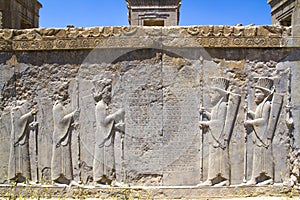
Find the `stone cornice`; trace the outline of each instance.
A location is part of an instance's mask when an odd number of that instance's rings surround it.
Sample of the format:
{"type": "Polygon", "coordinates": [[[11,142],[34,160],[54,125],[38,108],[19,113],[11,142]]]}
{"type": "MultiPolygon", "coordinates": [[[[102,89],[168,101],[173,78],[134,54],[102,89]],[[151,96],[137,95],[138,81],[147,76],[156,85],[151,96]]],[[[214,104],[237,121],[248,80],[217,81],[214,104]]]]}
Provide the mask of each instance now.
{"type": "Polygon", "coordinates": [[[181,0],[166,0],[162,1],[152,0],[126,0],[126,2],[130,5],[128,6],[135,7],[144,7],[153,6],[157,7],[166,6],[175,6],[179,7],[181,3],[181,0]]]}
{"type": "Polygon", "coordinates": [[[128,26],[124,27],[103,27],[81,28],[63,28],[61,29],[49,28],[17,30],[11,29],[0,29],[0,51],[20,51],[43,50],[73,50],[101,48],[174,48],[207,47],[238,48],[260,48],[287,47],[286,39],[291,37],[291,28],[272,26],[203,26],[173,27],[139,27],[128,26]]]}

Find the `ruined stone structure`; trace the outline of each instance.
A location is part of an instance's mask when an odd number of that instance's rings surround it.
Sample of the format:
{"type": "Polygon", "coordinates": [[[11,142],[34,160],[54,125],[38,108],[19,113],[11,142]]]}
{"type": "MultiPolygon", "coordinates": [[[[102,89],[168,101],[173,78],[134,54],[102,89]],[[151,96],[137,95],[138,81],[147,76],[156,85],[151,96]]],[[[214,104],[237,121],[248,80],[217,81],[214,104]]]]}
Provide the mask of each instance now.
{"type": "Polygon", "coordinates": [[[272,22],[274,25],[289,26],[293,26],[292,35],[294,38],[294,44],[296,41],[299,45],[299,39],[297,39],[300,35],[300,1],[298,0],[269,0],[268,3],[269,3],[271,7],[272,22]]]}
{"type": "Polygon", "coordinates": [[[180,10],[181,0],[127,0],[127,6],[129,10],[128,16],[129,24],[133,26],[174,26],[178,25],[179,21],[180,10]]]}
{"type": "Polygon", "coordinates": [[[272,23],[275,25],[290,26],[292,25],[293,13],[295,13],[299,3],[297,0],[268,0],[268,5],[269,3],[271,7],[272,23]]]}
{"type": "Polygon", "coordinates": [[[0,0],[0,28],[26,29],[27,28],[37,28],[39,25],[39,9],[43,6],[36,0],[0,0]]]}
{"type": "Polygon", "coordinates": [[[94,185],[102,187],[107,184],[117,186],[124,183],[133,186],[188,186],[202,188],[213,186],[222,187],[235,185],[240,187],[273,185],[278,186],[299,186],[300,152],[300,93],[299,88],[300,72],[299,43],[293,35],[294,26],[219,26],[159,27],[128,26],[130,27],[55,28],[21,30],[5,29],[0,30],[0,86],[1,90],[0,119],[0,183],[28,182],[38,182],[44,184],[67,184],[94,185]],[[27,150],[20,153],[20,149],[27,150]]]}

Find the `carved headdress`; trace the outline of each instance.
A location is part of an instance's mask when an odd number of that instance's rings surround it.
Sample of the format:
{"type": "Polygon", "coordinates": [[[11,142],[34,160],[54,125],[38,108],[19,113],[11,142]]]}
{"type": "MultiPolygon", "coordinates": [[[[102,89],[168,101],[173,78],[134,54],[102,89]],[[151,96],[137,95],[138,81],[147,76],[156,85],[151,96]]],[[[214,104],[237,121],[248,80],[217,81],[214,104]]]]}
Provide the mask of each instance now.
{"type": "Polygon", "coordinates": [[[268,93],[269,94],[271,94],[273,89],[273,80],[267,77],[260,77],[262,78],[258,78],[257,85],[256,83],[255,88],[261,89],[262,90],[268,93]]]}
{"type": "Polygon", "coordinates": [[[63,83],[59,83],[59,84],[54,92],[54,99],[56,100],[60,100],[64,101],[68,99],[69,98],[68,91],[69,86],[69,82],[61,82],[63,83]]]}
{"type": "Polygon", "coordinates": [[[227,79],[223,77],[216,77],[212,78],[212,80],[213,86],[210,88],[216,90],[224,94],[227,94],[228,93],[227,89],[228,91],[230,81],[227,79]]]}
{"type": "Polygon", "coordinates": [[[108,78],[102,78],[104,79],[97,80],[93,80],[94,88],[95,86],[94,98],[97,99],[96,101],[101,99],[103,94],[106,92],[111,92],[112,86],[112,80],[108,78]]]}

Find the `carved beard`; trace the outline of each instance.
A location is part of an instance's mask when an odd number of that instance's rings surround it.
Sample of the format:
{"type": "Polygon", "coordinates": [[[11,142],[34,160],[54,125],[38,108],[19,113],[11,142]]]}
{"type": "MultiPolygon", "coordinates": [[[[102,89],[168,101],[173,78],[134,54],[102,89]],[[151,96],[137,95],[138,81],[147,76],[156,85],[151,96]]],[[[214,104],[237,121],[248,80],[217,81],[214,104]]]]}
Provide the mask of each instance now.
{"type": "Polygon", "coordinates": [[[216,91],[215,90],[213,94],[211,94],[211,103],[213,106],[217,104],[222,98],[223,96],[220,92],[216,91]]]}
{"type": "Polygon", "coordinates": [[[111,102],[111,98],[109,94],[104,94],[103,97],[103,101],[107,104],[109,104],[111,102]]]}

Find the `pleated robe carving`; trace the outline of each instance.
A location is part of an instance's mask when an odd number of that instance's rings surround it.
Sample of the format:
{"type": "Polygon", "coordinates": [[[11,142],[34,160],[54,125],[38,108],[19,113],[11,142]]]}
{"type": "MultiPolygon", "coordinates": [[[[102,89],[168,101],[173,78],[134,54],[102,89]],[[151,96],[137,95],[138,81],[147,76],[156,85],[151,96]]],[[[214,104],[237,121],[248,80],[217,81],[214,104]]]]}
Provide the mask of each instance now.
{"type": "Polygon", "coordinates": [[[102,100],[97,103],[95,115],[96,115],[96,121],[95,144],[94,156],[93,167],[93,178],[95,182],[101,182],[105,179],[112,180],[115,178],[115,167],[114,144],[114,139],[115,135],[113,131],[114,120],[107,120],[111,117],[108,115],[106,102],[105,104],[102,100]]]}
{"type": "Polygon", "coordinates": [[[228,148],[224,142],[226,138],[227,140],[224,130],[225,123],[226,119],[227,107],[226,102],[220,102],[212,108],[210,124],[210,130],[208,133],[209,150],[208,169],[208,180],[212,180],[218,176],[220,176],[228,180],[229,180],[229,173],[230,169],[229,162],[228,148]]]}
{"type": "Polygon", "coordinates": [[[54,104],[53,111],[54,128],[53,137],[53,145],[51,165],[51,176],[52,180],[56,180],[63,175],[66,179],[72,180],[73,178],[72,164],[71,147],[71,137],[72,129],[71,124],[73,121],[73,113],[68,113],[65,107],[60,102],[54,104]]]}
{"type": "MultiPolygon", "coordinates": [[[[268,138],[267,134],[268,124],[269,119],[266,119],[265,122],[260,125],[255,125],[254,128],[254,132],[251,137],[254,144],[253,147],[253,157],[252,174],[252,178],[256,178],[260,176],[262,174],[260,173],[264,173],[268,176],[273,178],[273,165],[272,146],[267,146],[268,142],[267,143],[268,138]]],[[[257,108],[255,114],[255,119],[263,118],[261,117],[265,113],[270,113],[271,106],[269,101],[268,101],[261,103],[257,108]]]]}
{"type": "Polygon", "coordinates": [[[29,125],[33,119],[31,112],[26,112],[24,106],[16,106],[11,112],[12,125],[11,136],[11,143],[9,163],[8,170],[8,179],[15,179],[17,175],[27,179],[31,180],[30,156],[29,153],[29,139],[30,129],[29,125]]]}

